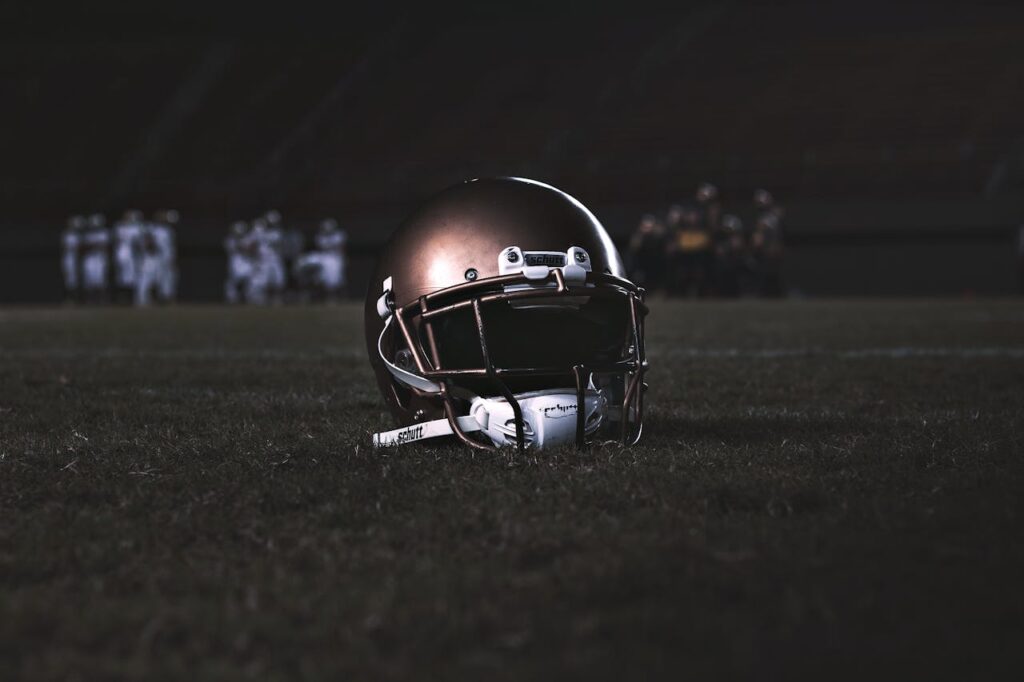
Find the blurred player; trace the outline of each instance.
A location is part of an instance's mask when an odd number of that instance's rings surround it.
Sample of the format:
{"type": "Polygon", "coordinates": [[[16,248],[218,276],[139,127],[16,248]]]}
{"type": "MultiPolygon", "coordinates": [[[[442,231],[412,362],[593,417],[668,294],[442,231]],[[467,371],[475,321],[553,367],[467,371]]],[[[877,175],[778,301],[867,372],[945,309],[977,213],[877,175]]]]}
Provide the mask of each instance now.
{"type": "Polygon", "coordinates": [[[776,208],[774,198],[769,191],[762,189],[757,189],[754,193],[753,198],[755,207],[758,212],[758,217],[775,211],[776,208]]]}
{"type": "Polygon", "coordinates": [[[774,213],[764,213],[757,221],[754,232],[751,238],[751,255],[758,283],[758,293],[763,296],[772,297],[779,297],[783,295],[782,269],[783,255],[783,247],[782,236],[778,216],[774,213]]]}
{"type": "Polygon", "coordinates": [[[82,288],[87,301],[91,303],[99,303],[106,302],[108,291],[108,273],[109,259],[108,250],[110,238],[105,218],[102,214],[96,213],[89,217],[88,226],[83,233],[80,241],[81,259],[82,288]]]}
{"type": "Polygon", "coordinates": [[[261,248],[261,257],[265,259],[262,266],[269,298],[275,302],[281,302],[287,283],[287,275],[285,270],[283,253],[284,247],[284,234],[281,214],[275,210],[270,210],[265,215],[266,229],[262,232],[265,248],[261,248]]]}
{"type": "Polygon", "coordinates": [[[150,226],[150,234],[155,243],[159,262],[158,278],[156,283],[159,299],[163,302],[171,302],[176,298],[178,274],[176,256],[176,227],[179,221],[179,213],[175,210],[169,209],[156,212],[153,221],[150,226]]]}
{"type": "Polygon", "coordinates": [[[127,210],[114,228],[115,296],[118,302],[127,303],[131,301],[135,292],[138,275],[141,236],[144,225],[142,212],[135,210],[127,210]]]}
{"type": "Polygon", "coordinates": [[[781,238],[782,232],[782,221],[785,212],[783,207],[779,205],[771,193],[763,189],[757,189],[754,194],[754,202],[757,212],[757,219],[768,217],[774,220],[776,230],[781,238]]]}
{"type": "Polygon", "coordinates": [[[135,297],[134,301],[136,306],[148,306],[153,299],[154,293],[159,289],[164,278],[164,255],[161,250],[157,223],[143,224],[139,234],[138,245],[138,256],[135,286],[135,297]]]}
{"type": "Polygon", "coordinates": [[[710,183],[704,182],[698,188],[695,196],[700,212],[700,221],[705,230],[710,234],[714,234],[720,227],[721,211],[718,189],[710,183]]]}
{"type": "Polygon", "coordinates": [[[698,206],[700,226],[707,239],[707,247],[697,250],[694,254],[699,275],[696,285],[698,295],[703,296],[709,294],[713,288],[715,267],[715,251],[713,247],[714,240],[721,228],[722,209],[718,189],[713,184],[705,182],[698,187],[695,196],[698,206]]]}
{"type": "Polygon", "coordinates": [[[346,281],[346,262],[344,249],[347,241],[347,233],[339,229],[336,221],[332,219],[324,219],[315,238],[316,249],[301,256],[295,263],[295,276],[303,291],[305,299],[329,301],[336,301],[343,293],[346,281]]]}
{"type": "Polygon", "coordinates": [[[634,282],[652,292],[663,288],[666,265],[666,228],[653,214],[645,214],[631,237],[627,256],[630,264],[630,274],[634,282]]]}
{"type": "Polygon", "coordinates": [[[250,229],[239,242],[242,250],[249,262],[249,274],[246,281],[245,298],[248,303],[261,305],[266,303],[268,299],[268,265],[272,259],[269,242],[266,236],[267,224],[263,218],[257,218],[252,221],[250,229]]]}
{"type": "Polygon", "coordinates": [[[321,255],[322,269],[322,281],[326,298],[330,300],[335,300],[344,294],[346,285],[347,265],[346,249],[347,243],[347,232],[339,228],[336,220],[329,218],[322,221],[316,239],[317,250],[321,255]]]}
{"type": "Polygon", "coordinates": [[[244,221],[237,221],[232,224],[228,235],[225,240],[224,245],[227,256],[227,276],[225,282],[225,301],[232,304],[240,302],[248,286],[248,281],[252,273],[252,262],[246,250],[246,237],[249,230],[248,224],[244,221]]]}
{"type": "Polygon", "coordinates": [[[683,296],[692,295],[703,296],[709,292],[711,283],[712,236],[701,220],[701,215],[696,209],[679,207],[678,211],[670,211],[668,219],[670,233],[668,250],[672,288],[672,293],[683,296]]]}
{"type": "Polygon", "coordinates": [[[757,293],[763,296],[781,296],[783,292],[782,276],[781,272],[784,252],[782,219],[785,211],[768,190],[760,188],[754,191],[753,199],[757,213],[754,231],[751,235],[751,260],[756,281],[757,293]]]}
{"type": "Polygon", "coordinates": [[[65,301],[81,301],[80,278],[80,245],[83,232],[88,222],[82,215],[74,215],[69,218],[66,229],[62,232],[61,241],[62,250],[61,263],[65,293],[65,301]]]}
{"type": "Polygon", "coordinates": [[[714,287],[716,295],[726,297],[738,297],[740,293],[740,277],[745,258],[745,245],[742,221],[735,215],[727,214],[722,216],[719,231],[715,234],[714,247],[715,252],[714,265],[714,287]]]}

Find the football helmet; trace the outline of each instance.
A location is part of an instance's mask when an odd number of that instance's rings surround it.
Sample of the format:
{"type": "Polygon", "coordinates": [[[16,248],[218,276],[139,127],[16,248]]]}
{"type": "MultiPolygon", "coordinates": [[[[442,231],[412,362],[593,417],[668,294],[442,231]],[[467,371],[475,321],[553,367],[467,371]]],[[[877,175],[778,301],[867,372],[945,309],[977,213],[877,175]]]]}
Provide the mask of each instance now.
{"type": "Polygon", "coordinates": [[[639,440],[642,429],[645,360],[643,290],[627,279],[619,253],[597,218],[575,198],[547,184],[520,178],[495,178],[468,181],[433,196],[399,227],[385,247],[372,279],[364,310],[367,349],[380,389],[401,428],[374,435],[375,446],[390,446],[450,435],[473,447],[489,450],[504,446],[539,448],[613,437],[631,445],[639,440]]]}

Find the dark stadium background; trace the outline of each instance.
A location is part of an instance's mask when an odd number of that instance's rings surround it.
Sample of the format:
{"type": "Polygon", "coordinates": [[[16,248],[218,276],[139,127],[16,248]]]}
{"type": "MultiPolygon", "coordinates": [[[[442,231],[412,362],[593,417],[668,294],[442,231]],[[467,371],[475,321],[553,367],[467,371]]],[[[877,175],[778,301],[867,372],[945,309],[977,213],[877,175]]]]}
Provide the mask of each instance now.
{"type": "MultiPolygon", "coordinates": [[[[684,3],[524,2],[331,4],[182,2],[0,2],[0,680],[339,680],[1018,679],[1024,666],[1024,298],[1017,296],[1017,230],[1024,221],[1024,3],[684,3]],[[372,260],[390,231],[422,198],[467,177],[522,174],[562,187],[594,209],[622,247],[642,215],[690,198],[704,180],[718,184],[725,208],[751,223],[753,189],[766,186],[784,207],[786,299],[683,300],[651,295],[643,341],[649,362],[642,441],[485,454],[441,440],[397,448],[373,449],[371,435],[394,426],[367,360],[361,293],[372,260]],[[180,306],[61,305],[60,233],[69,214],[102,211],[112,220],[127,208],[179,210],[180,306]],[[273,209],[309,231],[330,215],[350,231],[353,301],[320,305],[221,306],[228,223],[273,209]]],[[[523,325],[522,335],[543,340],[553,329],[523,325]]]]}
{"type": "Polygon", "coordinates": [[[220,245],[230,220],[278,207],[289,222],[311,228],[321,216],[333,215],[350,231],[353,291],[361,292],[374,252],[414,202],[454,182],[475,176],[516,174],[545,180],[565,189],[592,207],[621,244],[642,214],[690,197],[697,183],[708,180],[720,186],[726,208],[747,216],[753,189],[768,187],[786,208],[786,282],[804,295],[1003,294],[1016,290],[1015,230],[1024,220],[1024,14],[1018,4],[804,4],[718,3],[678,5],[672,12],[635,5],[467,5],[408,10],[392,5],[309,11],[278,6],[111,3],[87,7],[40,4],[4,7],[0,57],[4,95],[0,122],[0,301],[56,301],[61,298],[58,235],[69,213],[103,211],[112,219],[125,208],[179,208],[180,298],[197,301],[219,299],[224,263],[220,245]]]}

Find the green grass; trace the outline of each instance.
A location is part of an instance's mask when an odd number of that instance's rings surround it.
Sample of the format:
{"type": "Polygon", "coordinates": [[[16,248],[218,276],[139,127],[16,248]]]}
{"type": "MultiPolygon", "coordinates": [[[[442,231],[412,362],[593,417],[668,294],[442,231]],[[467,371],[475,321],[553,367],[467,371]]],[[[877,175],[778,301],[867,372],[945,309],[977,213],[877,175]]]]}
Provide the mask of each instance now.
{"type": "Polygon", "coordinates": [[[650,385],[644,444],[491,456],[452,446],[374,452],[369,434],[390,424],[371,381],[356,307],[276,309],[0,310],[0,679],[273,679],[299,677],[338,679],[639,679],[694,676],[821,676],[866,679],[882,672],[920,678],[1010,676],[1024,665],[1024,302],[768,302],[655,304],[649,323],[650,385]]]}

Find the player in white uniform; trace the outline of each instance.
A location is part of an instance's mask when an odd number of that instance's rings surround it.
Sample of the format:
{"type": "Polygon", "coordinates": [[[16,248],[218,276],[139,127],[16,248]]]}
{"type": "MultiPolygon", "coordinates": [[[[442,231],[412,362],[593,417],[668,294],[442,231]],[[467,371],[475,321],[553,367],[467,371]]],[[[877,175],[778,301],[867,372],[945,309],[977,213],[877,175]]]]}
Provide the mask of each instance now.
{"type": "Polygon", "coordinates": [[[136,306],[148,306],[153,299],[154,291],[159,289],[162,280],[164,276],[164,260],[157,235],[157,225],[153,223],[147,223],[142,226],[139,236],[138,245],[138,255],[134,301],[136,306]]]}
{"type": "Polygon", "coordinates": [[[296,278],[304,288],[307,298],[311,296],[318,300],[335,301],[342,293],[345,285],[346,265],[344,248],[348,237],[344,230],[339,230],[336,220],[326,219],[321,222],[320,228],[315,238],[316,249],[302,256],[296,260],[294,268],[296,278]]]}
{"type": "Polygon", "coordinates": [[[275,210],[270,210],[264,217],[266,228],[261,234],[266,248],[261,248],[261,256],[264,260],[263,266],[263,272],[266,279],[266,286],[272,301],[280,302],[286,286],[286,274],[283,255],[284,245],[284,238],[281,214],[275,210]]]}
{"type": "Polygon", "coordinates": [[[240,241],[241,248],[249,260],[250,270],[245,289],[245,298],[248,303],[263,305],[268,301],[268,263],[272,259],[268,253],[270,247],[266,237],[267,225],[264,219],[258,218],[252,221],[251,229],[240,241]]]}
{"type": "Polygon", "coordinates": [[[65,293],[66,301],[81,301],[80,282],[79,251],[82,234],[87,223],[85,218],[79,214],[69,217],[66,229],[62,232],[61,239],[62,250],[61,263],[65,293]]]}
{"type": "Polygon", "coordinates": [[[114,228],[114,241],[115,281],[118,299],[128,303],[135,292],[138,274],[140,255],[140,242],[143,229],[143,216],[141,212],[136,210],[127,210],[114,228]]]}
{"type": "Polygon", "coordinates": [[[225,301],[232,304],[240,302],[243,294],[247,292],[248,281],[252,274],[253,269],[251,260],[245,246],[246,239],[249,228],[245,221],[237,221],[232,224],[229,233],[224,242],[224,246],[227,256],[227,276],[225,282],[225,301]]]}
{"type": "Polygon", "coordinates": [[[90,216],[88,227],[82,235],[80,243],[82,254],[81,262],[82,286],[86,299],[92,303],[101,303],[107,300],[109,253],[109,233],[105,226],[105,217],[98,213],[90,216]]]}
{"type": "Polygon", "coordinates": [[[179,214],[175,209],[156,212],[152,226],[152,234],[157,246],[160,260],[160,269],[157,287],[160,300],[164,302],[172,302],[176,297],[178,276],[176,258],[176,240],[175,229],[179,219],[179,214]]]}
{"type": "Polygon", "coordinates": [[[316,246],[321,255],[322,271],[322,284],[328,300],[335,300],[344,294],[346,283],[347,260],[345,251],[347,243],[347,231],[339,229],[337,221],[329,218],[321,221],[320,230],[316,237],[316,246]]]}

